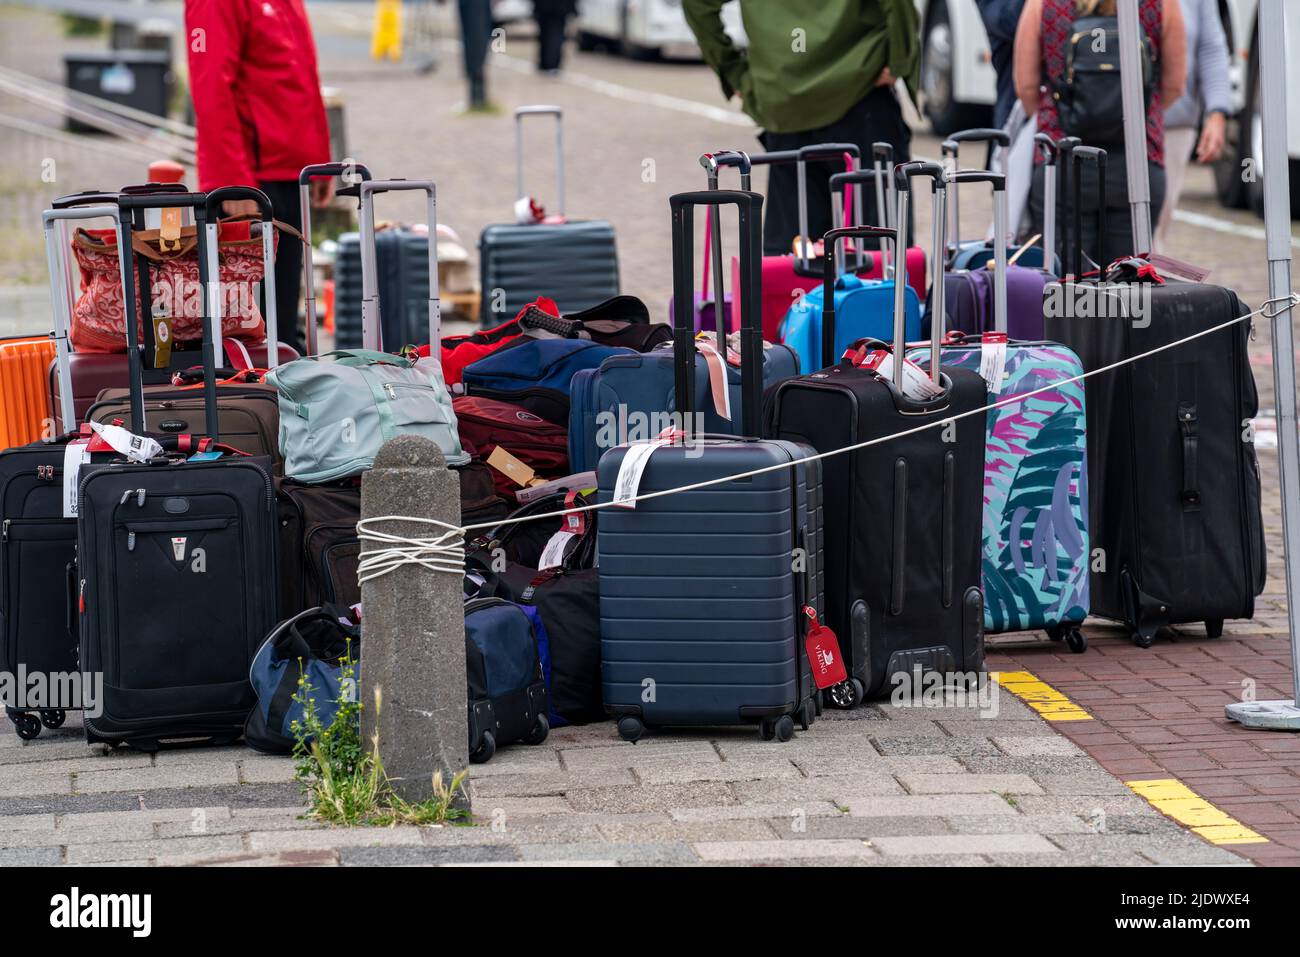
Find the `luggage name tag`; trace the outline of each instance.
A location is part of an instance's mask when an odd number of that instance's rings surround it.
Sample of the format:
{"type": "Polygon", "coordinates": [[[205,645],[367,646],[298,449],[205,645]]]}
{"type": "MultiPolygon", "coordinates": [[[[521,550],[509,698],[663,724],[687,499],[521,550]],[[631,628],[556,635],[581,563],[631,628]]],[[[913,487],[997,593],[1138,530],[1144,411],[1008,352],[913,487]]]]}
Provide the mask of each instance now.
{"type": "Polygon", "coordinates": [[[542,480],[538,479],[533,469],[498,445],[487,459],[488,465],[504,474],[512,481],[521,486],[528,486],[540,483],[542,480]]]}
{"type": "Polygon", "coordinates": [[[1004,375],[1008,336],[1003,332],[988,331],[982,334],[981,341],[980,376],[985,380],[990,391],[999,393],[1004,375]]]}
{"type": "Polygon", "coordinates": [[[526,504],[544,496],[564,491],[576,491],[586,494],[596,489],[598,485],[597,473],[594,470],[536,483],[518,491],[515,496],[521,504],[526,504]]]}
{"type": "Polygon", "coordinates": [[[514,203],[514,211],[516,223],[520,225],[529,225],[542,222],[545,217],[544,208],[531,197],[521,197],[514,203]]]}
{"type": "Polygon", "coordinates": [[[158,369],[164,369],[169,367],[172,348],[172,330],[171,305],[167,297],[163,296],[160,300],[156,299],[151,315],[154,331],[154,357],[153,368],[158,369]]]}
{"type": "MultiPolygon", "coordinates": [[[[931,399],[942,393],[942,388],[934,383],[926,372],[913,361],[903,358],[902,381],[898,386],[906,397],[920,401],[931,399]]],[[[894,357],[892,352],[883,349],[869,350],[860,361],[854,360],[857,367],[876,372],[880,377],[895,382],[894,369],[894,357]]]]}
{"type": "Polygon", "coordinates": [[[64,450],[63,467],[63,518],[78,518],[78,502],[79,472],[82,465],[90,459],[90,440],[77,439],[68,443],[64,450]]]}
{"type": "Polygon", "coordinates": [[[180,250],[181,223],[181,208],[164,208],[161,212],[159,238],[160,250],[164,252],[175,252],[180,250]]]}
{"type": "Polygon", "coordinates": [[[563,527],[551,536],[541,554],[539,561],[538,570],[542,571],[562,565],[567,547],[570,542],[579,536],[563,527]]]}
{"type": "Polygon", "coordinates": [[[847,680],[847,672],[842,659],[837,637],[829,627],[820,623],[815,610],[810,606],[805,606],[804,613],[809,620],[809,627],[805,640],[806,652],[808,656],[815,685],[820,690],[847,680]]]}
{"type": "Polygon", "coordinates": [[[213,450],[211,451],[203,451],[197,452],[188,457],[187,461],[192,462],[200,462],[213,461],[221,458],[223,454],[220,450],[213,450]]]}
{"type": "Polygon", "coordinates": [[[1210,274],[1211,270],[1207,268],[1165,255],[1152,253],[1145,258],[1149,264],[1157,269],[1159,273],[1195,283],[1204,283],[1210,274]]]}
{"type": "Polygon", "coordinates": [[[616,507],[635,509],[637,495],[642,476],[652,454],[658,449],[670,444],[674,439],[662,437],[652,441],[633,444],[629,447],[621,463],[616,480],[612,504],[616,507]]]}
{"type": "Polygon", "coordinates": [[[714,408],[718,415],[727,421],[731,421],[730,397],[724,360],[712,342],[702,340],[697,342],[697,349],[705,356],[709,377],[709,382],[714,408]]]}

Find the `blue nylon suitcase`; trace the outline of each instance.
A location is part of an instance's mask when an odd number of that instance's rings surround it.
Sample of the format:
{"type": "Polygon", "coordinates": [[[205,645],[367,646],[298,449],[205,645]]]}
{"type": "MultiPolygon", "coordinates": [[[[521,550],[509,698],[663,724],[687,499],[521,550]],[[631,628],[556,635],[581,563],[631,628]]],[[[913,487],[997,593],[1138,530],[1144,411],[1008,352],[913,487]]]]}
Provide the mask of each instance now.
{"type": "MultiPolygon", "coordinates": [[[[522,225],[511,223],[488,225],[480,235],[479,249],[482,302],[481,325],[487,329],[499,324],[542,294],[556,301],[564,315],[584,310],[620,294],[620,277],[614,226],[605,220],[566,220],[522,225]]],[[[524,198],[522,122],[526,115],[553,115],[556,120],[556,208],[548,211],[562,217],[565,205],[562,112],[558,106],[525,106],[515,110],[516,129],[517,198],[524,198]]]]}
{"type": "MultiPolygon", "coordinates": [[[[598,528],[603,696],[607,710],[619,719],[619,735],[634,742],[647,727],[758,724],[763,738],[790,739],[796,720],[806,729],[815,718],[819,700],[803,644],[807,607],[822,613],[820,462],[793,463],[812,452],[798,443],[747,438],[691,438],[658,448],[647,463],[638,488],[641,495],[775,466],[762,474],[636,502],[634,508],[604,508],[598,528]]],[[[692,210],[697,205],[733,204],[739,207],[742,268],[742,367],[746,373],[743,410],[746,433],[755,434],[759,428],[758,350],[762,331],[756,325],[760,195],[749,192],[706,191],[672,196],[679,395],[692,395],[690,274],[692,210]]],[[[600,502],[611,502],[627,446],[607,451],[598,469],[600,502]]]]}
{"type": "MultiPolygon", "coordinates": [[[[1085,384],[1082,380],[1068,381],[1084,374],[1080,358],[1061,343],[1024,340],[1014,336],[1006,345],[1004,363],[990,399],[1008,403],[987,411],[984,471],[981,570],[986,633],[1043,629],[1078,654],[1086,649],[1086,639],[1080,628],[1089,611],[1089,553],[1085,384]]],[[[1008,272],[1003,261],[992,272],[982,269],[972,273],[993,290],[990,331],[1007,332],[1017,327],[1007,312],[1014,307],[1042,320],[1042,294],[1033,304],[1015,303],[1008,294],[1008,272]]],[[[942,365],[980,372],[984,350],[980,336],[967,338],[959,331],[946,337],[940,352],[942,365]]],[[[972,172],[957,174],[961,181],[988,180],[994,184],[996,220],[1005,222],[1006,198],[1002,174],[972,172]]],[[[908,354],[916,362],[929,362],[930,348],[911,349],[908,354]]]]}
{"type": "MultiPolygon", "coordinates": [[[[831,355],[822,356],[822,330],[821,323],[824,289],[820,285],[810,290],[791,307],[782,325],[782,341],[797,353],[800,367],[811,372],[835,361],[851,343],[864,337],[888,341],[893,330],[894,280],[863,280],[851,274],[843,274],[836,279],[834,309],[836,317],[834,349],[831,355]]],[[[905,327],[908,340],[920,339],[922,331],[919,301],[914,290],[908,285],[904,291],[906,315],[905,327]]]]}

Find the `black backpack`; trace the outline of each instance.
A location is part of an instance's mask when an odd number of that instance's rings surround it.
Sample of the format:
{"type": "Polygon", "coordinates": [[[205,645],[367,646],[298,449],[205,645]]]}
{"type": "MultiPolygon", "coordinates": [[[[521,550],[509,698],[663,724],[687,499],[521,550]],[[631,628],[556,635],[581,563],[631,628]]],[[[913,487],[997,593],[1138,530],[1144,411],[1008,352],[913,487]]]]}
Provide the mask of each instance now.
{"type": "MultiPolygon", "coordinates": [[[[1123,141],[1123,111],[1118,17],[1091,16],[1075,19],[1065,55],[1064,73],[1055,85],[1053,97],[1058,107],[1063,132],[1091,144],[1117,143],[1123,141]]],[[[1148,110],[1158,78],[1158,65],[1153,44],[1143,30],[1141,50],[1144,102],[1148,110]]]]}

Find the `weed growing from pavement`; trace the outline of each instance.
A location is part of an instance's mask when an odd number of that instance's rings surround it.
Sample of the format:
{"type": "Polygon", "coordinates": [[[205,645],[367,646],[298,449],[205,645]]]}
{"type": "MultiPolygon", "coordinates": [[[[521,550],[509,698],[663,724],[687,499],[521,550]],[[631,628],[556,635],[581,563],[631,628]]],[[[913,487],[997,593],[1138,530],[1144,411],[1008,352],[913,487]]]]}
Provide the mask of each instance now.
{"type": "MultiPolygon", "coordinates": [[[[367,749],[361,735],[362,704],[352,689],[356,689],[356,664],[350,654],[343,658],[339,697],[334,702],[334,718],[325,726],[306,675],[301,672],[293,700],[303,707],[303,719],[290,725],[294,738],[295,778],[308,802],[305,818],[339,826],[394,826],[398,824],[428,825],[470,822],[468,812],[453,805],[463,787],[467,772],[461,770],[447,785],[438,771],[432,777],[433,798],[417,803],[408,802],[395,793],[380,758],[378,733],[374,735],[367,749]]],[[[380,692],[375,690],[375,709],[377,715],[382,705],[380,692]]]]}

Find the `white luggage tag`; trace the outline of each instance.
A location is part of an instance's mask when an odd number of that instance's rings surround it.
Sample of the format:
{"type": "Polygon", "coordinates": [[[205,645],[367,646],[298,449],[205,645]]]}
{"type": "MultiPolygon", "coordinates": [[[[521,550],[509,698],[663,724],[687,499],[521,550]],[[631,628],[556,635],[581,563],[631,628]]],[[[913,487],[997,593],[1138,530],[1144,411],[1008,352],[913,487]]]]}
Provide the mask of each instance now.
{"type": "Polygon", "coordinates": [[[78,501],[79,473],[82,465],[89,460],[89,439],[78,439],[68,443],[64,450],[63,467],[63,518],[78,518],[78,501]]]}
{"type": "Polygon", "coordinates": [[[980,374],[987,384],[990,391],[996,393],[1000,391],[1005,371],[1005,365],[1008,337],[1005,332],[985,331],[981,338],[981,351],[980,374]]]}
{"type": "MultiPolygon", "coordinates": [[[[905,396],[918,401],[928,400],[941,394],[943,389],[932,381],[926,372],[915,363],[904,357],[902,382],[898,385],[905,396]]],[[[858,367],[874,371],[883,378],[898,383],[894,373],[894,357],[890,351],[882,349],[868,351],[858,367]]]]}
{"type": "Polygon", "coordinates": [[[612,504],[616,507],[635,509],[640,482],[651,455],[658,449],[671,444],[679,439],[684,439],[684,433],[674,428],[664,429],[659,438],[645,442],[631,444],[621,463],[616,479],[612,504]]]}
{"type": "MultiPolygon", "coordinates": [[[[569,542],[586,534],[586,512],[571,511],[564,516],[564,525],[548,541],[539,560],[538,570],[542,571],[562,564],[569,542]]],[[[565,496],[565,509],[574,508],[578,492],[570,490],[565,496]]]]}
{"type": "Polygon", "coordinates": [[[147,462],[162,452],[162,446],[156,441],[148,437],[135,435],[123,427],[111,424],[106,425],[93,422],[89,424],[95,432],[117,452],[132,461],[142,463],[147,462]]]}

